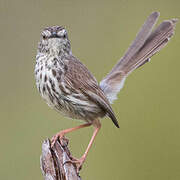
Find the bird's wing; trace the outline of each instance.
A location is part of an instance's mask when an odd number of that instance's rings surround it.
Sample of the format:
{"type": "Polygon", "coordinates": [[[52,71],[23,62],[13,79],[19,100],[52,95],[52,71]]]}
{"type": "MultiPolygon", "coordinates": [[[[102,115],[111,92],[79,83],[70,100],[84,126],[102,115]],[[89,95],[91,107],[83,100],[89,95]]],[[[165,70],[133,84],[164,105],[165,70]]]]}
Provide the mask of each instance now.
{"type": "Polygon", "coordinates": [[[100,82],[100,86],[101,88],[104,92],[110,103],[111,103],[115,100],[118,93],[121,89],[123,86],[125,79],[131,72],[144,64],[149,61],[151,56],[152,56],[163,48],[174,33],[175,25],[177,20],[174,20],[176,19],[164,21],[152,32],[153,27],[155,24],[159,16],[159,12],[153,12],[147,19],[137,35],[135,39],[130,46],[125,54],[118,62],[108,75],[100,82]]]}
{"type": "Polygon", "coordinates": [[[86,67],[78,60],[73,56],[70,56],[68,60],[67,58],[66,64],[67,62],[67,71],[65,72],[64,79],[66,85],[67,83],[70,89],[71,87],[71,91],[73,91],[77,93],[81,93],[86,96],[89,101],[93,102],[99,106],[112,120],[114,124],[118,127],[119,127],[117,120],[111,107],[108,101],[108,100],[99,86],[96,80],[86,67]]]}

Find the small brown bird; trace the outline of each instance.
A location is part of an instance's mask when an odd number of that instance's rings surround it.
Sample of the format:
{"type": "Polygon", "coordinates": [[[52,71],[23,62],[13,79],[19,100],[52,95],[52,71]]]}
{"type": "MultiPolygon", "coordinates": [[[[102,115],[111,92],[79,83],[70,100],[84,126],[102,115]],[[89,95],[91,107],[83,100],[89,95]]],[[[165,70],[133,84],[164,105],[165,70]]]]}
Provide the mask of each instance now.
{"type": "Polygon", "coordinates": [[[86,122],[85,124],[72,128],[60,131],[52,139],[52,147],[58,138],[62,138],[65,134],[76,130],[85,127],[92,125],[95,127],[94,132],[89,144],[83,156],[79,159],[74,159],[72,162],[76,163],[78,168],[80,168],[85,160],[89,150],[101,126],[99,118],[102,118],[107,115],[113,122],[115,126],[119,128],[118,122],[112,109],[111,105],[116,98],[117,94],[121,89],[127,76],[134,70],[141,66],[150,60],[150,57],[162,49],[167,43],[174,33],[175,25],[177,20],[175,19],[163,21],[153,32],[152,30],[159,16],[159,12],[153,12],[147,19],[134,40],[123,57],[119,61],[107,76],[99,84],[94,77],[84,65],[72,54],[70,42],[67,35],[67,31],[61,26],[56,26],[45,28],[42,32],[37,54],[36,58],[35,73],[36,85],[42,97],[47,103],[51,107],[57,111],[73,119],[80,119],[86,122]]]}

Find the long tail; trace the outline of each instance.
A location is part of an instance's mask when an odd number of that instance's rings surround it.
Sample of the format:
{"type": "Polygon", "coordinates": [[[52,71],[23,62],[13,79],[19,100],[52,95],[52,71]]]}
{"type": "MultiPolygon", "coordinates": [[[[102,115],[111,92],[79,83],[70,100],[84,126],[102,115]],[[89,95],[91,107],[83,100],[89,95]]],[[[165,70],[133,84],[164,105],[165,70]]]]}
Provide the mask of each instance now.
{"type": "Polygon", "coordinates": [[[177,21],[177,19],[167,20],[163,21],[152,33],[153,26],[157,23],[156,22],[159,16],[159,12],[153,12],[147,19],[137,35],[135,39],[130,46],[125,54],[119,61],[108,75],[100,82],[100,86],[102,90],[103,90],[111,104],[114,100],[115,100],[118,93],[121,89],[123,86],[125,79],[131,72],[144,64],[150,60],[151,56],[152,56],[163,48],[168,42],[174,33],[175,26],[177,21]]]}

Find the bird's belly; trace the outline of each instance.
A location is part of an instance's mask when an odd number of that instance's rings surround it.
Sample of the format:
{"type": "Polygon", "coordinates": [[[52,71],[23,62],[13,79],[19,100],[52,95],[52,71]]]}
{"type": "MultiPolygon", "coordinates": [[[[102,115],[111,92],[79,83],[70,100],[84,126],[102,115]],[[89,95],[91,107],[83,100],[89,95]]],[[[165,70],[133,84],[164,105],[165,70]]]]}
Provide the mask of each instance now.
{"type": "MultiPolygon", "coordinates": [[[[105,114],[99,106],[93,102],[89,100],[86,96],[79,92],[71,92],[71,90],[66,88],[63,83],[63,80],[59,81],[57,78],[53,76],[53,73],[51,69],[50,71],[46,65],[42,63],[42,64],[40,68],[37,63],[35,69],[35,73],[36,85],[42,97],[50,107],[61,113],[65,116],[75,119],[79,119],[84,120],[88,122],[90,122],[99,117],[103,117],[105,114]]],[[[63,79],[62,77],[59,78],[63,79]]],[[[55,69],[55,67],[52,68],[55,69]]]]}
{"type": "MultiPolygon", "coordinates": [[[[84,120],[87,122],[91,122],[97,118],[99,117],[103,117],[105,114],[99,106],[96,106],[98,105],[94,103],[89,101],[84,95],[80,94],[69,94],[64,95],[61,91],[57,91],[56,93],[53,92],[49,92],[47,87],[44,85],[43,81],[38,81],[40,82],[36,83],[38,89],[42,97],[51,108],[62,114],[67,117],[74,119],[77,119],[84,120]]],[[[52,90],[51,86],[50,88],[50,91],[52,90]]]]}
{"type": "Polygon", "coordinates": [[[105,115],[104,112],[95,104],[87,101],[82,102],[84,101],[79,102],[79,99],[76,99],[68,96],[64,96],[62,95],[57,98],[59,99],[54,99],[52,102],[52,98],[51,98],[47,95],[46,94],[43,98],[51,108],[55,109],[58,112],[62,114],[67,117],[74,119],[79,119],[84,120],[88,122],[90,122],[94,120],[99,117],[101,117],[105,115]]]}

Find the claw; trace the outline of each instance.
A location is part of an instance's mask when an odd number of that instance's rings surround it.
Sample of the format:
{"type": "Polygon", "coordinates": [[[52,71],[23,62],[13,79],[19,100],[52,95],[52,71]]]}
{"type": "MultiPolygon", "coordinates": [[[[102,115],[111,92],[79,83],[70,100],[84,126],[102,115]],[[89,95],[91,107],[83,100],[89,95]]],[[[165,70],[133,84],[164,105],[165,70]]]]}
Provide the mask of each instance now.
{"type": "Polygon", "coordinates": [[[72,160],[70,160],[66,161],[63,165],[65,165],[67,163],[71,163],[75,165],[77,170],[77,173],[79,173],[79,172],[82,168],[82,166],[85,160],[85,158],[83,155],[80,159],[72,158],[72,160]]]}
{"type": "Polygon", "coordinates": [[[54,145],[55,143],[59,138],[60,142],[63,137],[64,139],[64,133],[60,132],[58,133],[52,137],[51,142],[51,149],[54,145]]]}

